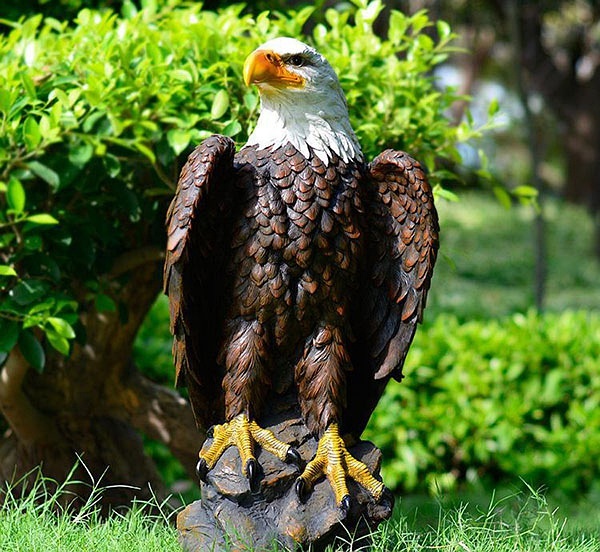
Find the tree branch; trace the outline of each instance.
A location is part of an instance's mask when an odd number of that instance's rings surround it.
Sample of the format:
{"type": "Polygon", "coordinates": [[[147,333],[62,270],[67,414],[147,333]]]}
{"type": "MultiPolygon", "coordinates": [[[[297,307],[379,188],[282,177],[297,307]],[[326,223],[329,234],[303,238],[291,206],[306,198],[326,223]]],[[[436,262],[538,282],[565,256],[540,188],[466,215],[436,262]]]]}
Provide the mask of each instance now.
{"type": "Polygon", "coordinates": [[[22,384],[29,367],[27,362],[16,346],[10,353],[0,373],[0,409],[19,440],[25,443],[39,442],[44,443],[49,443],[58,440],[58,432],[54,423],[33,406],[22,390],[22,384]]]}
{"type": "Polygon", "coordinates": [[[573,89],[576,84],[574,74],[560,70],[556,65],[552,56],[544,47],[542,41],[542,15],[540,7],[537,2],[529,1],[519,8],[519,20],[521,43],[521,52],[520,59],[533,87],[541,93],[551,104],[556,111],[562,112],[572,99],[573,89]]]}
{"type": "Polygon", "coordinates": [[[164,251],[153,246],[149,246],[133,250],[127,251],[116,259],[109,274],[109,278],[116,278],[139,267],[149,263],[153,263],[163,261],[165,256],[164,251]]]}
{"type": "Polygon", "coordinates": [[[176,188],[177,183],[172,180],[165,172],[159,163],[153,163],[153,167],[162,182],[170,189],[174,191],[176,188]]]}
{"type": "MultiPolygon", "coordinates": [[[[189,403],[175,391],[155,383],[133,368],[128,373],[127,377],[120,388],[120,396],[114,398],[118,402],[113,406],[119,410],[119,415],[128,421],[136,428],[152,438],[164,443],[181,463],[191,478],[195,478],[195,468],[197,461],[197,453],[206,437],[205,432],[197,429],[189,403]]],[[[112,410],[113,416],[116,411],[112,410]]]]}

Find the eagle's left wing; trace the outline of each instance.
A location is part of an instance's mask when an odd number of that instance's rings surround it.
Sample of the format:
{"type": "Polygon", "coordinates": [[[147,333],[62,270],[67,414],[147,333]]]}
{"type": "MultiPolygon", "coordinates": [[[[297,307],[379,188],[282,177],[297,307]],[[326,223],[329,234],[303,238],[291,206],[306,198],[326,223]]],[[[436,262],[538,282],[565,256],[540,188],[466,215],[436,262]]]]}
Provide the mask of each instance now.
{"type": "Polygon", "coordinates": [[[224,300],[224,268],[226,261],[227,231],[231,226],[235,147],[232,139],[213,134],[192,152],[182,170],[177,189],[167,214],[167,247],[164,271],[164,291],[169,297],[171,329],[174,336],[173,349],[177,385],[186,385],[197,424],[207,427],[223,420],[222,372],[216,362],[218,341],[224,300]]]}
{"type": "Polygon", "coordinates": [[[363,272],[358,304],[354,311],[353,328],[356,339],[353,345],[353,362],[356,372],[348,390],[348,402],[352,405],[347,412],[347,431],[356,434],[361,433],[390,376],[402,378],[402,367],[418,323],[422,318],[439,244],[439,227],[431,188],[419,163],[403,152],[386,149],[368,167],[365,204],[367,243],[367,262],[363,272]]]}

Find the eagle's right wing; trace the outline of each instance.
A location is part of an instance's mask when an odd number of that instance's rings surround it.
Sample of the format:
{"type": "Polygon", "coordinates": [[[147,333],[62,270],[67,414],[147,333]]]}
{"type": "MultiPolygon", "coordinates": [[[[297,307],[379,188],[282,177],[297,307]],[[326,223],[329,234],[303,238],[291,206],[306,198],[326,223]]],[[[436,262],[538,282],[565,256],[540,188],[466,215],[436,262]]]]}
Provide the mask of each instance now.
{"type": "Polygon", "coordinates": [[[431,188],[419,163],[402,151],[386,150],[369,165],[365,188],[364,206],[366,223],[367,258],[358,299],[355,306],[353,329],[356,337],[352,349],[352,359],[355,370],[348,384],[348,408],[345,414],[345,429],[358,436],[362,432],[390,377],[401,378],[404,361],[414,336],[417,324],[421,321],[436,259],[439,239],[439,227],[431,188]]]}
{"type": "Polygon", "coordinates": [[[371,256],[371,279],[366,291],[365,335],[373,361],[374,377],[379,380],[391,375],[400,380],[402,366],[415,332],[417,323],[421,322],[439,245],[439,226],[431,188],[419,163],[403,151],[385,150],[370,165],[370,176],[375,190],[367,209],[367,216],[369,220],[369,245],[371,256]]]}
{"type": "Polygon", "coordinates": [[[167,247],[164,271],[164,291],[169,297],[171,331],[174,336],[173,350],[177,385],[187,385],[197,425],[206,427],[220,421],[223,416],[222,372],[216,362],[219,330],[223,306],[223,273],[225,269],[229,223],[233,186],[235,145],[232,140],[223,136],[213,135],[207,139],[191,153],[181,172],[176,192],[167,214],[167,247]]]}

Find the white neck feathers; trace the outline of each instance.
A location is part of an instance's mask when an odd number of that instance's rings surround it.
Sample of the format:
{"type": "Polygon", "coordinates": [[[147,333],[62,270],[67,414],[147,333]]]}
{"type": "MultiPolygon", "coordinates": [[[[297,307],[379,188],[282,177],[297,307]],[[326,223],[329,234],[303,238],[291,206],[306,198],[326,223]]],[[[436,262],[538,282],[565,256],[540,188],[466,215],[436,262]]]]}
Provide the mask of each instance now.
{"type": "Polygon", "coordinates": [[[307,158],[309,157],[309,146],[326,165],[334,153],[345,162],[363,159],[361,150],[349,120],[345,100],[341,94],[334,101],[327,102],[326,111],[321,107],[290,101],[294,99],[279,94],[261,98],[261,112],[257,124],[246,145],[256,145],[260,148],[272,147],[277,148],[290,143],[307,158]]]}

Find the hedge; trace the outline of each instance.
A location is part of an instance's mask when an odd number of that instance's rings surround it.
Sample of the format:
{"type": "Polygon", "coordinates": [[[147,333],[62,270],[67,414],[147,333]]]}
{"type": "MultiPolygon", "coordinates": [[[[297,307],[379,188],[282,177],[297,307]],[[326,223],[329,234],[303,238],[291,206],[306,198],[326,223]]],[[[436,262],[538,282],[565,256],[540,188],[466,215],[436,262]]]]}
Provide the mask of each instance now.
{"type": "Polygon", "coordinates": [[[364,435],[376,442],[385,453],[384,476],[387,484],[397,490],[450,488],[465,481],[518,482],[518,477],[534,486],[542,485],[567,492],[587,491],[600,474],[600,313],[574,312],[540,314],[531,312],[502,319],[461,323],[453,315],[441,315],[418,333],[409,357],[404,382],[390,384],[364,435]]]}

